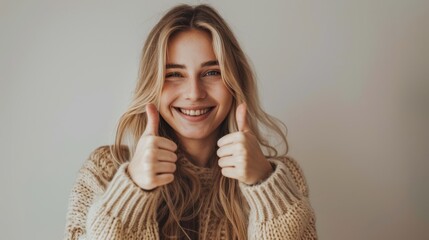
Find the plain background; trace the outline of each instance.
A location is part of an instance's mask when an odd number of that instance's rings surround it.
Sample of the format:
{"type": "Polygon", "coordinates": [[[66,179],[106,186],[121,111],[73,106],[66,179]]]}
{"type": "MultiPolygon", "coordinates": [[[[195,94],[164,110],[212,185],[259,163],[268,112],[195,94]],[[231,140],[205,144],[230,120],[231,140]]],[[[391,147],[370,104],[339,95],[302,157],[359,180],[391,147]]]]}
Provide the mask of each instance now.
{"type": "MultiPolygon", "coordinates": [[[[317,216],[317,228],[320,239],[429,239],[428,145],[429,99],[429,2],[425,0],[392,0],[256,1],[205,1],[215,6],[231,26],[252,62],[258,77],[261,99],[267,111],[285,122],[289,130],[290,155],[296,158],[302,166],[310,186],[311,201],[317,216]]],[[[1,0],[0,5],[0,128],[1,178],[0,231],[3,239],[62,239],[69,195],[78,170],[91,151],[99,145],[112,144],[118,119],[128,106],[136,80],[141,48],[149,30],[168,8],[179,1],[129,1],[1,0]]]]}

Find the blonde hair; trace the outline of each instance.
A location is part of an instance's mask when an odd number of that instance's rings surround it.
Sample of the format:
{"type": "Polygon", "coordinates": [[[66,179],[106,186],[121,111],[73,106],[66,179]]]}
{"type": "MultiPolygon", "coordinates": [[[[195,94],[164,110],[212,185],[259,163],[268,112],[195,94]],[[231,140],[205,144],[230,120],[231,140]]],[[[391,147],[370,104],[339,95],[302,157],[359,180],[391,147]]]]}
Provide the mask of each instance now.
{"type": "MultiPolygon", "coordinates": [[[[115,159],[119,164],[132,159],[138,141],[146,126],[147,120],[144,107],[149,103],[155,103],[158,107],[164,80],[167,46],[170,37],[177,32],[195,29],[208,32],[211,36],[214,51],[220,66],[223,81],[233,96],[233,104],[230,112],[220,127],[219,136],[238,131],[235,118],[235,110],[239,103],[246,103],[248,112],[247,116],[249,125],[259,142],[267,157],[276,157],[287,154],[288,146],[285,133],[286,127],[278,120],[265,113],[260,106],[254,74],[246,57],[229,27],[219,14],[208,5],[191,6],[187,5],[179,5],[167,12],[151,31],[144,45],[140,66],[139,77],[132,102],[130,106],[120,119],[114,144],[112,151],[115,159]],[[269,140],[261,134],[262,128],[264,132],[269,131],[276,134],[284,148],[284,152],[280,154],[269,140]],[[124,154],[123,148],[124,144],[128,146],[129,154],[124,154]]],[[[160,187],[162,199],[159,204],[157,220],[159,224],[161,238],[181,239],[187,237],[198,236],[198,224],[196,223],[202,204],[199,200],[201,188],[198,176],[191,169],[184,167],[179,167],[175,173],[175,180],[171,183],[160,187]]],[[[220,168],[212,163],[214,174],[214,184],[210,194],[210,208],[212,212],[209,216],[217,217],[226,228],[226,239],[247,239],[248,205],[240,191],[237,180],[222,176],[220,168]]],[[[174,132],[168,124],[160,117],[159,135],[176,141],[174,132]]],[[[201,239],[207,238],[206,233],[202,233],[201,239]]]]}

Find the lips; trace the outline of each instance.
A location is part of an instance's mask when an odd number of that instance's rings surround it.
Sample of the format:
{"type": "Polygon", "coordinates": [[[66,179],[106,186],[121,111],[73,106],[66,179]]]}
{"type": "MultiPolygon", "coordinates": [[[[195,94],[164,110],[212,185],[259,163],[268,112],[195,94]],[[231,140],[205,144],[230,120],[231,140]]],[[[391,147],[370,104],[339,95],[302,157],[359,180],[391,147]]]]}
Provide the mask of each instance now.
{"type": "Polygon", "coordinates": [[[177,110],[183,114],[189,116],[193,117],[197,117],[205,114],[211,111],[214,107],[210,107],[194,108],[190,109],[186,108],[178,108],[177,106],[176,110],[177,110]]]}

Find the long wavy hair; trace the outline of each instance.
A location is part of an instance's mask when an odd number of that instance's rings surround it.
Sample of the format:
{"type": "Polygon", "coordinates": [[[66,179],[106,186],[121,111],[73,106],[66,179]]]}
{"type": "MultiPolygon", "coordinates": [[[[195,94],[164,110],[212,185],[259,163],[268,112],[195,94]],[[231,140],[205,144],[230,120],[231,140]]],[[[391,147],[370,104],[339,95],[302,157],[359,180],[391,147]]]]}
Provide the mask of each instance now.
{"type": "MultiPolygon", "coordinates": [[[[135,152],[137,143],[145,129],[147,121],[145,106],[149,103],[154,103],[159,107],[160,97],[164,83],[167,45],[171,36],[176,33],[193,29],[204,31],[211,35],[213,49],[220,66],[223,82],[233,96],[233,102],[230,113],[219,127],[219,137],[238,130],[235,118],[235,110],[239,103],[247,103],[247,120],[254,134],[258,139],[266,157],[276,157],[287,154],[288,148],[286,137],[286,126],[280,121],[264,112],[260,105],[254,73],[245,55],[229,27],[222,17],[211,7],[207,5],[190,6],[186,5],[179,5],[168,11],[154,27],[151,31],[145,43],[142,54],[139,72],[139,76],[132,103],[127,110],[121,117],[117,129],[115,143],[112,147],[112,152],[116,162],[120,164],[130,160],[135,152]],[[279,145],[283,150],[282,154],[277,151],[279,145]],[[124,154],[124,146],[128,149],[128,153],[124,154]],[[271,139],[279,140],[275,144],[271,139]]],[[[201,190],[201,184],[197,175],[190,168],[178,167],[175,173],[175,181],[160,188],[162,198],[158,206],[157,219],[161,238],[169,239],[198,238],[204,239],[208,237],[206,232],[199,233],[198,216],[203,204],[199,201],[201,190]]],[[[249,207],[240,191],[237,180],[224,177],[221,173],[221,169],[214,163],[217,159],[213,158],[209,164],[213,170],[213,186],[210,190],[209,198],[211,211],[210,218],[216,219],[225,229],[226,239],[246,239],[249,207]]],[[[172,128],[160,116],[159,134],[178,143],[180,152],[180,145],[172,128]]],[[[217,238],[221,237],[219,232],[217,238]]]]}

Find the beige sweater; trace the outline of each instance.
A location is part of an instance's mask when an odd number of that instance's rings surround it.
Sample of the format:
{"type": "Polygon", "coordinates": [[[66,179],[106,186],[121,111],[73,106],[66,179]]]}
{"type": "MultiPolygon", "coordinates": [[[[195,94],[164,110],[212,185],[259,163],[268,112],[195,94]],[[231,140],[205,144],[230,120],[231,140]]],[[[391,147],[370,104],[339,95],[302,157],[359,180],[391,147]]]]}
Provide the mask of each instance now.
{"type": "MultiPolygon", "coordinates": [[[[95,150],[81,168],[71,193],[66,223],[65,239],[159,239],[158,224],[156,220],[156,210],[157,202],[160,197],[159,191],[147,192],[138,187],[131,179],[126,170],[128,162],[119,166],[113,162],[108,145],[95,150]]],[[[291,158],[287,157],[283,159],[269,159],[275,169],[271,176],[263,182],[257,185],[250,186],[240,183],[240,188],[250,207],[248,230],[248,239],[317,239],[315,224],[315,216],[308,197],[308,188],[301,170],[296,161],[291,158]]],[[[210,211],[206,203],[200,213],[200,233],[206,233],[212,239],[228,239],[224,236],[225,226],[218,221],[209,221],[207,215],[210,211]]],[[[193,168],[200,178],[202,186],[202,197],[208,195],[203,192],[209,190],[211,181],[211,170],[207,168],[200,168],[183,158],[177,163],[193,168]]]]}

